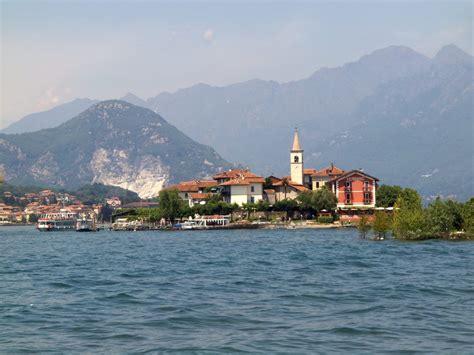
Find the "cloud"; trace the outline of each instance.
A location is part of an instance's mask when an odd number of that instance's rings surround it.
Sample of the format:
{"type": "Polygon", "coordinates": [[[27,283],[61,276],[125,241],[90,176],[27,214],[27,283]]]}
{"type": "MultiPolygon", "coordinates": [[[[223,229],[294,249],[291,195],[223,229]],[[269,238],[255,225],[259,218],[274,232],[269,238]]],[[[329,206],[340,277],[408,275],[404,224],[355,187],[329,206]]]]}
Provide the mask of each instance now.
{"type": "Polygon", "coordinates": [[[204,32],[202,36],[204,40],[209,41],[207,42],[212,42],[212,41],[214,38],[214,30],[210,28],[205,31],[204,32]]]}

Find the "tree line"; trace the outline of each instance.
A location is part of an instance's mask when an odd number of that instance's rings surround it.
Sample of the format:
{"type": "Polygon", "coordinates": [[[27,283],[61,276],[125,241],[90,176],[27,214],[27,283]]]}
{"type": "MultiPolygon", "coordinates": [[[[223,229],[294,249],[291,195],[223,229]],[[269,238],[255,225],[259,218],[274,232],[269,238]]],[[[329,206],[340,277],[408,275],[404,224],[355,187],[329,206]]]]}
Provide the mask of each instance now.
{"type": "Polygon", "coordinates": [[[382,238],[391,232],[395,238],[403,240],[417,240],[443,238],[459,238],[474,239],[474,197],[464,203],[449,199],[443,200],[439,197],[424,207],[420,196],[416,190],[408,188],[403,189],[398,186],[382,186],[379,190],[377,197],[377,204],[386,207],[393,207],[393,212],[389,214],[385,211],[376,211],[372,220],[364,216],[360,219],[358,226],[361,236],[366,236],[371,229],[377,238],[382,238]]]}

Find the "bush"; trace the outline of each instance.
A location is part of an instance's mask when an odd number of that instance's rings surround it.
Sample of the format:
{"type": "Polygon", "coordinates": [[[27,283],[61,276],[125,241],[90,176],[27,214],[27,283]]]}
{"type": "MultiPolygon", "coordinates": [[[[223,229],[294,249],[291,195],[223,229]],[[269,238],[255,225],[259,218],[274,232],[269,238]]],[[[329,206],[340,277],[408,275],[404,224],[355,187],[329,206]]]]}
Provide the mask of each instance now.
{"type": "Polygon", "coordinates": [[[373,228],[374,232],[378,237],[382,237],[385,238],[388,231],[390,230],[391,226],[391,222],[390,218],[386,212],[382,211],[376,211],[375,215],[375,219],[373,223],[373,228]]]}
{"type": "Polygon", "coordinates": [[[319,216],[321,217],[318,217],[317,221],[319,222],[317,223],[328,224],[333,223],[333,219],[332,217],[324,216],[319,216]]]}
{"type": "Polygon", "coordinates": [[[368,218],[366,215],[362,215],[359,220],[357,227],[359,231],[361,237],[364,238],[366,237],[371,228],[368,218]]]}

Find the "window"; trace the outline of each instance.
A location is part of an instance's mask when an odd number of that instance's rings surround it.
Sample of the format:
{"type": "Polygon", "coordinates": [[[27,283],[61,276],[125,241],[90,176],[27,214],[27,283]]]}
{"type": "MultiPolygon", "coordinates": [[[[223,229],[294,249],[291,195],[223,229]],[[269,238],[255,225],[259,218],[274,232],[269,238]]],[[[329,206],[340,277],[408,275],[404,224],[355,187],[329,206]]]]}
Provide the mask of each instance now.
{"type": "Polygon", "coordinates": [[[294,163],[298,163],[299,161],[299,157],[295,155],[294,158],[294,163]]]}
{"type": "Polygon", "coordinates": [[[316,182],[316,188],[319,188],[320,187],[320,183],[318,182],[316,182]]]}
{"type": "Polygon", "coordinates": [[[367,189],[369,188],[369,181],[365,180],[367,181],[364,181],[364,188],[367,189]]]}
{"type": "Polygon", "coordinates": [[[188,193],[185,193],[185,197],[187,200],[188,196],[188,193]]]}
{"type": "Polygon", "coordinates": [[[250,198],[250,202],[253,203],[255,203],[255,199],[254,196],[251,196],[250,198]]]}
{"type": "Polygon", "coordinates": [[[351,181],[346,181],[345,183],[345,187],[348,189],[352,188],[351,187],[351,181]]]}
{"type": "Polygon", "coordinates": [[[251,189],[252,194],[254,191],[255,193],[255,188],[252,184],[251,189]]]}
{"type": "Polygon", "coordinates": [[[346,202],[344,203],[348,204],[351,204],[351,195],[350,193],[346,193],[346,202]]]}
{"type": "Polygon", "coordinates": [[[371,202],[370,193],[366,192],[365,194],[364,192],[364,201],[366,204],[370,204],[371,202]]]}

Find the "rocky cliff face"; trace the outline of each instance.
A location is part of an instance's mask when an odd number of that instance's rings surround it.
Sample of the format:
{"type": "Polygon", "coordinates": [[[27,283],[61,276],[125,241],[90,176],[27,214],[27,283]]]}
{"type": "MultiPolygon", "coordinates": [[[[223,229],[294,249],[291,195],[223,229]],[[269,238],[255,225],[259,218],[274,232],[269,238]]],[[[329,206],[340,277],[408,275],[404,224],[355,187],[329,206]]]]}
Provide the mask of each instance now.
{"type": "Polygon", "coordinates": [[[203,178],[230,166],[212,148],[197,143],[185,135],[154,112],[122,101],[112,100],[98,103],[71,120],[55,128],[17,135],[0,135],[0,171],[8,181],[18,184],[29,184],[75,188],[88,183],[100,183],[117,186],[136,192],[143,198],[155,197],[165,184],[169,182],[173,183],[183,179],[203,178]]]}

